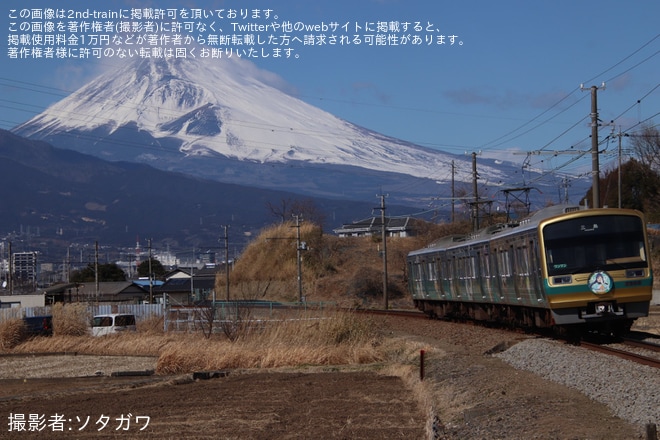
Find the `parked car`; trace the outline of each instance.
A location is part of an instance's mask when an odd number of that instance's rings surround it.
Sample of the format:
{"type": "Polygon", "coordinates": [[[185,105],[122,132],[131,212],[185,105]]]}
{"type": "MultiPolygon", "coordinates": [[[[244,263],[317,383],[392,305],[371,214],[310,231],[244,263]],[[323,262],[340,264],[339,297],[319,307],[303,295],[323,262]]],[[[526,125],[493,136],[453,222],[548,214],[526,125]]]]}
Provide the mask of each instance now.
{"type": "Polygon", "coordinates": [[[92,322],[92,336],[100,336],[128,331],[136,331],[136,319],[134,314],[103,314],[94,316],[92,322]]]}
{"type": "Polygon", "coordinates": [[[52,321],[52,316],[48,315],[47,316],[25,317],[23,319],[25,326],[25,330],[27,335],[34,336],[51,336],[53,332],[52,321]]]}

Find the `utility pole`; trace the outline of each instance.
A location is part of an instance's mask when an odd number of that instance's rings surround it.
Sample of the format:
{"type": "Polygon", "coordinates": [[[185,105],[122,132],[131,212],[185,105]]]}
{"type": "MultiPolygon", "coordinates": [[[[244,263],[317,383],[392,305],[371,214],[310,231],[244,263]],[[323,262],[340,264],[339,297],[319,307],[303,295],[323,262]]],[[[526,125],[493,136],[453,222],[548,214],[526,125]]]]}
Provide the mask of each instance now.
{"type": "MultiPolygon", "coordinates": [[[[598,89],[605,90],[605,83],[603,82],[601,86],[590,86],[591,96],[591,138],[592,144],[591,148],[592,160],[592,200],[593,208],[600,208],[599,179],[599,162],[598,139],[598,120],[597,93],[598,89]]],[[[581,90],[585,90],[584,86],[580,85],[581,90]]]]}
{"type": "Polygon", "coordinates": [[[226,300],[229,301],[230,299],[229,266],[229,257],[228,234],[228,225],[224,225],[224,230],[225,254],[225,269],[226,275],[225,279],[226,283],[226,300]]]}
{"type": "Polygon", "coordinates": [[[452,159],[451,167],[452,171],[451,176],[451,223],[453,224],[455,220],[455,163],[452,159]]]}
{"type": "Polygon", "coordinates": [[[564,192],[563,204],[568,204],[569,199],[568,194],[568,189],[571,185],[570,181],[567,177],[563,177],[565,178],[562,178],[562,185],[564,192]]]}
{"type": "Polygon", "coordinates": [[[380,207],[375,209],[380,209],[381,213],[381,230],[383,249],[382,257],[383,263],[383,306],[384,310],[387,310],[389,306],[388,301],[388,288],[387,284],[388,280],[387,263],[387,234],[385,216],[385,199],[386,195],[382,194],[379,196],[381,201],[380,207]]]}
{"type": "Polygon", "coordinates": [[[301,252],[303,248],[301,244],[300,228],[300,224],[302,221],[302,214],[297,215],[293,215],[296,221],[295,226],[297,230],[296,239],[297,237],[297,243],[296,247],[297,251],[297,274],[298,296],[298,302],[301,303],[303,298],[302,291],[302,273],[301,256],[301,252]]]}
{"type": "Polygon", "coordinates": [[[96,303],[98,306],[99,300],[99,283],[98,262],[98,241],[95,241],[95,287],[96,303]]]}
{"type": "Polygon", "coordinates": [[[193,246],[192,251],[192,257],[190,269],[190,301],[194,301],[194,284],[193,286],[194,280],[194,269],[193,269],[195,261],[195,246],[193,246]]]}
{"type": "Polygon", "coordinates": [[[149,304],[153,304],[153,297],[152,264],[152,239],[149,239],[148,243],[149,249],[149,260],[148,264],[149,276],[149,304]]]}
{"type": "Polygon", "coordinates": [[[622,176],[621,172],[622,164],[622,137],[628,137],[629,135],[621,132],[621,127],[619,127],[619,133],[614,135],[614,129],[613,127],[611,136],[618,137],[618,208],[621,209],[622,207],[622,176]]]}
{"type": "Polygon", "coordinates": [[[472,156],[473,183],[474,204],[473,213],[473,230],[476,232],[479,228],[479,200],[477,180],[478,178],[476,160],[477,153],[473,151],[472,156]]]}
{"type": "Polygon", "coordinates": [[[71,245],[67,246],[67,251],[66,270],[66,282],[69,283],[70,281],[71,273],[71,269],[70,250],[70,246],[71,245]]]}
{"type": "Polygon", "coordinates": [[[13,295],[14,285],[13,281],[14,281],[13,267],[12,248],[12,243],[10,240],[8,243],[8,249],[9,265],[8,267],[9,271],[8,275],[9,293],[11,295],[13,295]]]}

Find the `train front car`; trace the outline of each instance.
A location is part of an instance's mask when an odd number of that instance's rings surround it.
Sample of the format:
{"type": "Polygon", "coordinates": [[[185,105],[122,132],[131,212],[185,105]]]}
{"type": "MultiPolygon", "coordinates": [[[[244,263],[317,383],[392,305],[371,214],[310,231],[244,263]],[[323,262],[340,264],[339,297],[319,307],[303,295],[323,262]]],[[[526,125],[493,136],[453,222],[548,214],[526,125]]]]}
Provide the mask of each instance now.
{"type": "Polygon", "coordinates": [[[606,208],[581,210],[540,221],[538,226],[541,252],[542,274],[546,298],[555,325],[562,328],[576,328],[616,334],[628,331],[636,318],[648,316],[652,292],[653,278],[645,225],[643,215],[638,211],[606,208]]]}

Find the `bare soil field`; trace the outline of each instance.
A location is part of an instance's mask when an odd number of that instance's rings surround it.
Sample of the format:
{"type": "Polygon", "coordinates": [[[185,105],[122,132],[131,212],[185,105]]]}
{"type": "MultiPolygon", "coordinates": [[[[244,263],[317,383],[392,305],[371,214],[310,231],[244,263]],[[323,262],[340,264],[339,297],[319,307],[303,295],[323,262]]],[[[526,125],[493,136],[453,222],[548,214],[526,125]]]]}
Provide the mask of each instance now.
{"type": "MultiPolygon", "coordinates": [[[[426,358],[424,379],[400,377],[389,365],[331,366],[291,368],[272,370],[231,370],[227,376],[193,381],[192,375],[162,376],[111,376],[111,372],[155,369],[156,358],[77,356],[5,356],[0,359],[0,411],[4,418],[0,438],[17,439],[87,438],[206,439],[426,439],[645,439],[639,428],[617,418],[603,405],[595,402],[577,391],[513,368],[496,358],[485,354],[494,347],[514,344],[528,335],[461,324],[406,318],[381,318],[390,338],[406,339],[415,350],[424,349],[426,358]]],[[[407,365],[415,371],[419,365],[407,365]]]]}
{"type": "Polygon", "coordinates": [[[140,379],[123,377],[11,380],[3,380],[0,406],[6,418],[11,414],[24,414],[29,421],[29,414],[45,415],[43,430],[39,432],[9,432],[7,422],[0,438],[50,439],[55,438],[106,438],[110,437],[160,439],[238,439],[333,438],[346,439],[423,438],[424,416],[416,403],[399,378],[366,372],[259,372],[252,374],[234,374],[221,378],[194,381],[189,377],[153,377],[140,379]],[[62,415],[63,423],[55,428],[52,419],[57,415],[62,415]]]}

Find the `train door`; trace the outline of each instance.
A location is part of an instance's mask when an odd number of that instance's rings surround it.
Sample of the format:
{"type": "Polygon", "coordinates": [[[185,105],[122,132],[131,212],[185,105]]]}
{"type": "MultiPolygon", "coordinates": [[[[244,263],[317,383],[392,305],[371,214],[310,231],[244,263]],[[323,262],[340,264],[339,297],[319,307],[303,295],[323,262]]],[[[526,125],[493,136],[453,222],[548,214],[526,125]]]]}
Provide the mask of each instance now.
{"type": "Polygon", "coordinates": [[[435,272],[435,279],[434,283],[436,291],[437,298],[444,298],[444,282],[442,272],[442,261],[440,255],[436,255],[433,259],[433,263],[435,272]]]}
{"type": "Polygon", "coordinates": [[[472,301],[474,292],[473,284],[475,276],[474,273],[474,265],[473,261],[474,259],[471,254],[470,250],[467,250],[459,259],[459,272],[461,275],[461,294],[463,300],[472,301]]]}
{"type": "Polygon", "coordinates": [[[545,302],[545,297],[542,285],[541,263],[539,258],[540,252],[539,248],[538,237],[532,236],[529,241],[529,245],[531,268],[532,288],[533,286],[534,294],[537,303],[540,304],[545,302]]]}
{"type": "Polygon", "coordinates": [[[515,249],[514,267],[515,273],[515,286],[518,300],[526,304],[534,306],[538,304],[543,297],[540,288],[538,260],[536,257],[536,251],[532,234],[528,234],[516,241],[514,245],[515,249]]]}
{"type": "Polygon", "coordinates": [[[490,264],[489,249],[488,245],[484,245],[477,253],[478,270],[477,273],[480,274],[479,279],[479,286],[482,299],[492,302],[494,298],[493,291],[491,269],[490,264]]]}
{"type": "Polygon", "coordinates": [[[458,268],[458,260],[454,252],[448,252],[447,258],[448,256],[449,271],[449,281],[451,294],[453,299],[459,298],[461,293],[460,288],[460,280],[458,268]]]}
{"type": "Polygon", "coordinates": [[[514,275],[514,282],[517,300],[524,303],[528,304],[530,303],[529,296],[529,261],[528,259],[524,241],[512,244],[513,253],[514,257],[513,261],[514,275]]]}
{"type": "Polygon", "coordinates": [[[436,258],[431,258],[427,261],[425,261],[426,275],[426,289],[427,297],[434,299],[439,299],[438,276],[436,262],[436,258]]]}
{"type": "Polygon", "coordinates": [[[500,274],[497,246],[491,245],[489,249],[489,257],[492,275],[492,288],[491,295],[493,302],[497,303],[504,300],[504,294],[502,288],[502,282],[501,277],[497,275],[500,274]]]}
{"type": "Polygon", "coordinates": [[[498,248],[497,259],[501,289],[501,297],[505,302],[513,304],[517,302],[516,297],[517,297],[512,274],[512,246],[510,249],[504,245],[498,248]]]}
{"type": "Polygon", "coordinates": [[[409,267],[410,275],[410,281],[409,281],[414,300],[415,299],[423,299],[427,298],[426,285],[426,281],[424,271],[424,260],[420,260],[419,256],[414,258],[416,259],[410,261],[409,267]]]}
{"type": "Polygon", "coordinates": [[[453,295],[453,275],[451,261],[447,252],[441,252],[441,268],[443,298],[452,299],[453,295]]]}

